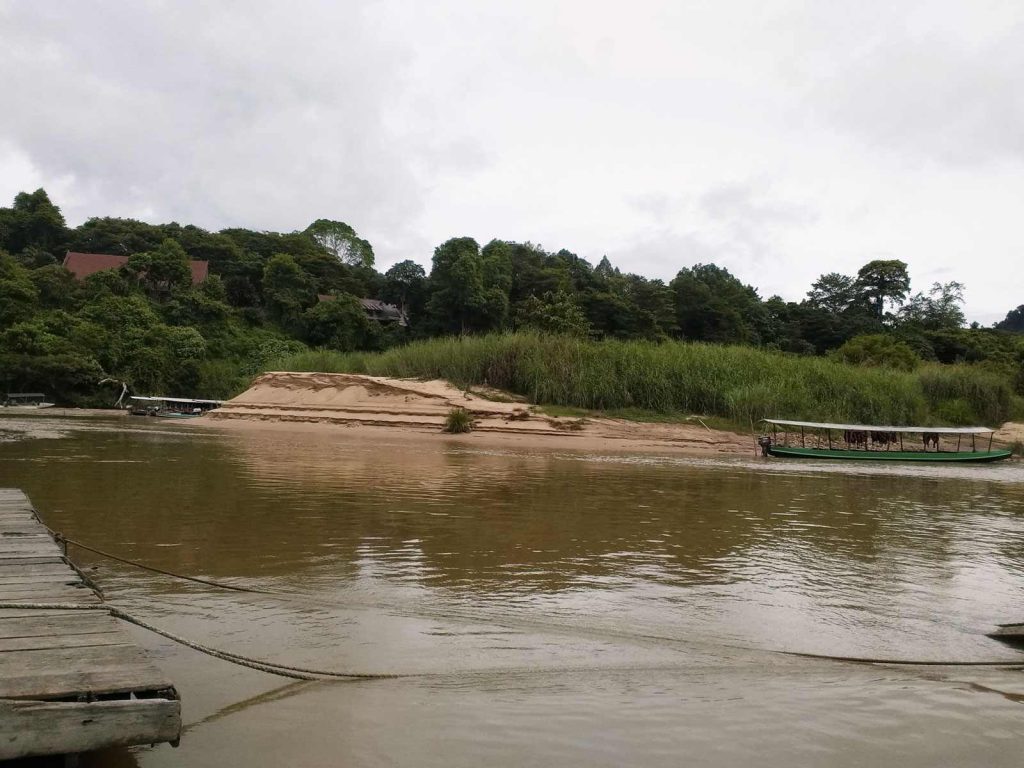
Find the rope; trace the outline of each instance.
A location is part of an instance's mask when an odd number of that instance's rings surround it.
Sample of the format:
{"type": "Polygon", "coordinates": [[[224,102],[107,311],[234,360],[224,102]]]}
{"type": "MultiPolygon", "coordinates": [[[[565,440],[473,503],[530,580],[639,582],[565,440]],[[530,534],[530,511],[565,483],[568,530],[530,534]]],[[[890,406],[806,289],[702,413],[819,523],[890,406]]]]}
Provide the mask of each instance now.
{"type": "Polygon", "coordinates": [[[255,659],[204,645],[175,634],[149,623],[113,606],[108,606],[111,615],[197,651],[228,662],[268,673],[300,680],[351,679],[394,679],[414,676],[410,674],[394,673],[376,673],[342,672],[296,667],[255,659]]]}
{"type": "Polygon", "coordinates": [[[1019,659],[1015,661],[951,661],[935,660],[912,660],[843,656],[791,651],[772,650],[769,652],[795,657],[861,664],[895,665],[908,666],[946,666],[969,667],[997,667],[1024,668],[1024,659],[1019,659]]]}
{"type": "Polygon", "coordinates": [[[115,606],[108,604],[99,604],[0,602],[0,610],[26,609],[37,610],[93,610],[104,611],[113,617],[135,625],[204,654],[241,666],[284,677],[301,680],[352,679],[392,679],[415,676],[411,674],[393,673],[376,673],[342,672],[295,667],[252,658],[208,646],[177,635],[143,620],[115,606]]]}
{"type": "Polygon", "coordinates": [[[78,541],[66,537],[61,534],[51,531],[59,542],[73,545],[106,558],[152,572],[183,580],[199,583],[227,590],[250,593],[269,594],[278,594],[270,591],[233,585],[228,583],[207,579],[179,574],[118,556],[90,546],[78,541]]]}
{"type": "MultiPolygon", "coordinates": [[[[1013,667],[1024,667],[1024,660],[962,661],[895,659],[833,655],[740,646],[729,646],[737,649],[828,661],[864,664],[911,666],[1013,667]]],[[[174,578],[203,584],[227,590],[333,604],[326,601],[316,601],[309,597],[288,592],[238,586],[218,581],[189,576],[161,569],[112,554],[66,537],[51,530],[58,540],[121,563],[174,578]]],[[[406,674],[377,673],[334,673],[252,660],[237,655],[238,659],[257,664],[265,664],[294,674],[282,676],[294,676],[302,674],[321,675],[321,677],[296,677],[296,679],[321,679],[328,677],[361,678],[372,679],[410,677],[406,674]]],[[[186,640],[141,622],[139,626],[206,653],[205,647],[196,647],[186,640]]],[[[235,656],[228,652],[209,649],[211,655],[230,661],[226,656],[235,656]]],[[[134,617],[124,614],[119,617],[136,624],[134,617]]],[[[112,611],[124,612],[111,606],[112,611]]]]}

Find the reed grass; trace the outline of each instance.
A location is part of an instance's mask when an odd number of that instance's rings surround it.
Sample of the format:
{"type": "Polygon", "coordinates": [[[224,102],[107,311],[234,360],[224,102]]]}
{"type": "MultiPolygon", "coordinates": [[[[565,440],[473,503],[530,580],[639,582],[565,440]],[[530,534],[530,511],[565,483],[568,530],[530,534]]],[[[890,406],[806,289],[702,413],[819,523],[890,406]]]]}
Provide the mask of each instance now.
{"type": "Polygon", "coordinates": [[[679,342],[599,341],[530,333],[513,333],[431,339],[373,354],[343,354],[321,350],[301,353],[276,362],[276,370],[367,373],[382,376],[446,379],[462,387],[482,385],[508,390],[538,404],[602,411],[631,408],[662,414],[705,414],[744,424],[766,417],[854,423],[943,425],[996,424],[1008,419],[1015,406],[1011,385],[996,375],[968,365],[924,365],[913,372],[854,366],[822,358],[795,356],[748,347],[679,342]]]}
{"type": "Polygon", "coordinates": [[[473,427],[473,417],[466,409],[455,407],[450,410],[447,415],[444,424],[443,431],[454,434],[467,433],[471,431],[473,427]]]}

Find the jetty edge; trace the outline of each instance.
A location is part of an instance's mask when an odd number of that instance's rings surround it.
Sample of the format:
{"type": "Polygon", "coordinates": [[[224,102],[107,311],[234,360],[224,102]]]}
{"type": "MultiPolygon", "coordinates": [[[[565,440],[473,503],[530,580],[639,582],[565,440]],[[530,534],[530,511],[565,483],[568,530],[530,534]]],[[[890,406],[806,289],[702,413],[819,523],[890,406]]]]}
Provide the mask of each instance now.
{"type": "Polygon", "coordinates": [[[101,597],[72,565],[49,530],[41,522],[27,496],[19,489],[0,488],[0,709],[0,760],[50,755],[74,755],[107,747],[177,742],[181,733],[180,699],[172,682],[157,668],[116,618],[107,611],[101,597]],[[49,604],[60,608],[12,607],[49,604]]]}

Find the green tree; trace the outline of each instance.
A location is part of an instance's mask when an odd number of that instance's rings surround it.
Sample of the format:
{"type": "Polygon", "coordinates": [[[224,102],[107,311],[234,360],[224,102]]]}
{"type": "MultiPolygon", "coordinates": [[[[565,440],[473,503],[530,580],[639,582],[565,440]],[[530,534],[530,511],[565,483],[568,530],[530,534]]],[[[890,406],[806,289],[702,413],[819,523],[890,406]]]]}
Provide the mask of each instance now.
{"type": "Polygon", "coordinates": [[[405,260],[394,265],[385,272],[381,296],[383,300],[398,306],[414,321],[421,316],[426,304],[428,292],[428,282],[425,271],[422,266],[410,260],[405,260]]]}
{"type": "Polygon", "coordinates": [[[920,359],[908,345],[886,334],[869,334],[855,337],[845,343],[833,353],[835,359],[846,364],[893,368],[900,370],[912,370],[920,363],[920,359]]]}
{"type": "Polygon", "coordinates": [[[726,269],[712,264],[698,264],[690,269],[682,269],[670,285],[675,296],[676,314],[680,334],[686,339],[728,343],[759,342],[756,326],[762,309],[760,300],[755,289],[743,284],[726,269]]]}
{"type": "Polygon", "coordinates": [[[94,217],[72,231],[70,238],[70,250],[92,253],[101,253],[126,256],[155,250],[169,235],[164,227],[130,219],[107,217],[94,217]]]}
{"type": "Polygon", "coordinates": [[[1018,332],[1024,332],[1024,303],[1015,309],[1009,311],[1003,320],[995,324],[995,328],[999,330],[1018,332]]]}
{"type": "Polygon", "coordinates": [[[855,278],[834,272],[821,275],[813,284],[807,295],[808,304],[812,307],[822,309],[837,314],[844,312],[852,305],[856,297],[855,278]]]}
{"type": "Polygon", "coordinates": [[[520,328],[528,328],[550,333],[564,334],[582,337],[587,337],[590,332],[590,325],[584,312],[569,293],[561,291],[557,293],[548,292],[541,298],[529,296],[520,303],[516,315],[516,325],[520,328]]]}
{"type": "Polygon", "coordinates": [[[61,266],[57,265],[49,265],[31,271],[29,277],[38,292],[40,305],[44,307],[57,308],[69,308],[75,304],[80,293],[79,285],[70,272],[61,266]]]}
{"type": "Polygon", "coordinates": [[[304,233],[311,238],[329,254],[344,265],[372,267],[374,260],[374,255],[372,247],[369,242],[359,237],[353,228],[344,222],[323,219],[319,219],[308,226],[304,233]]]}
{"type": "Polygon", "coordinates": [[[375,323],[368,318],[357,297],[347,294],[341,294],[322,301],[306,311],[303,316],[306,340],[312,345],[330,348],[345,352],[374,347],[377,335],[375,323]]]}
{"type": "Polygon", "coordinates": [[[964,285],[955,281],[944,283],[935,282],[927,294],[920,292],[912,296],[900,310],[901,321],[906,324],[929,330],[953,329],[960,328],[965,324],[965,317],[962,309],[964,285]]]}
{"type": "Polygon", "coordinates": [[[29,271],[8,254],[0,251],[0,328],[28,319],[34,314],[40,293],[31,280],[29,271]]]}
{"type": "Polygon", "coordinates": [[[501,277],[501,271],[492,261],[486,262],[476,241],[471,238],[464,237],[450,239],[435,249],[431,274],[431,294],[428,304],[428,313],[437,330],[443,333],[461,333],[490,330],[502,327],[508,312],[508,298],[496,280],[501,277]],[[484,278],[491,277],[490,285],[484,278]]]}
{"type": "Polygon", "coordinates": [[[882,321],[885,316],[886,303],[897,308],[906,297],[910,288],[910,281],[907,264],[898,260],[874,260],[860,268],[855,285],[857,295],[863,298],[870,307],[877,320],[882,321]]]}
{"type": "Polygon", "coordinates": [[[304,310],[316,303],[316,295],[311,278],[301,270],[293,257],[286,254],[277,254],[268,261],[263,273],[262,284],[263,292],[267,306],[275,319],[285,324],[295,324],[304,310]]]}
{"type": "Polygon", "coordinates": [[[181,245],[174,240],[167,238],[155,250],[131,256],[125,266],[126,271],[134,276],[151,296],[165,299],[176,290],[183,289],[191,285],[191,269],[188,257],[181,245]]]}
{"type": "Polygon", "coordinates": [[[59,208],[52,203],[44,189],[41,188],[32,193],[22,192],[17,195],[11,208],[0,210],[0,249],[6,249],[13,253],[19,253],[31,247],[53,255],[67,240],[67,232],[64,218],[59,208]]]}

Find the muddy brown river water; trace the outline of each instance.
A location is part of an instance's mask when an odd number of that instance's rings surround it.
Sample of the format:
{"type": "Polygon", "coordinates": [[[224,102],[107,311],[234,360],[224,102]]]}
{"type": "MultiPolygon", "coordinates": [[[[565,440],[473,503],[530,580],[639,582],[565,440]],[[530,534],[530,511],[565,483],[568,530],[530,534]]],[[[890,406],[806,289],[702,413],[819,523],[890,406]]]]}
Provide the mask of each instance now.
{"type": "Polygon", "coordinates": [[[1019,462],[973,467],[861,465],[497,449],[391,432],[354,438],[344,429],[230,429],[136,419],[0,418],[0,486],[24,488],[47,524],[73,538],[168,570],[294,593],[286,597],[234,593],[164,578],[72,550],[113,601],[178,634],[244,655],[336,671],[416,673],[415,678],[297,683],[225,663],[131,628],[179,687],[186,726],[181,746],[110,750],[83,761],[93,766],[738,766],[1020,766],[1024,760],[1024,670],[988,667],[864,665],[786,655],[779,651],[928,661],[1024,660],[1023,653],[983,636],[997,622],[1024,621],[1024,466],[1019,462]]]}

